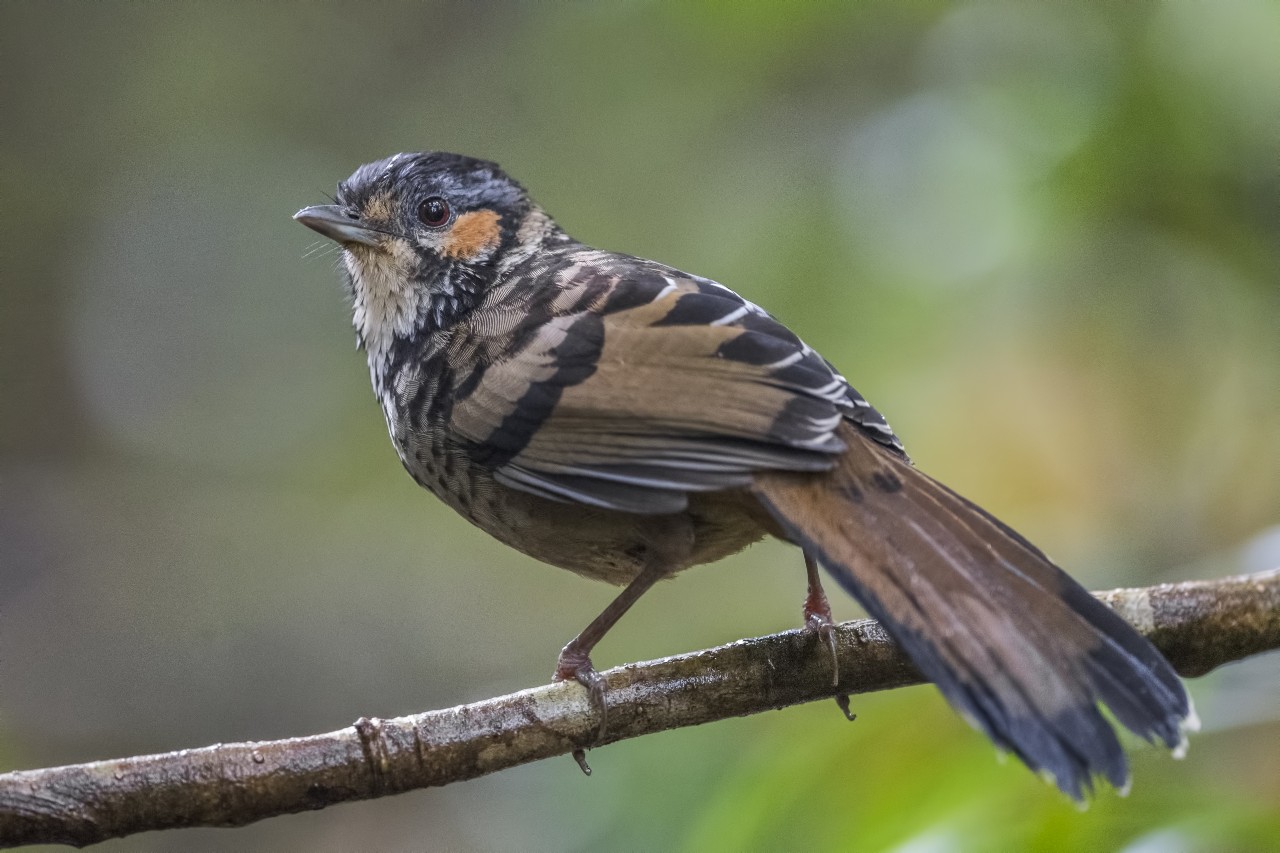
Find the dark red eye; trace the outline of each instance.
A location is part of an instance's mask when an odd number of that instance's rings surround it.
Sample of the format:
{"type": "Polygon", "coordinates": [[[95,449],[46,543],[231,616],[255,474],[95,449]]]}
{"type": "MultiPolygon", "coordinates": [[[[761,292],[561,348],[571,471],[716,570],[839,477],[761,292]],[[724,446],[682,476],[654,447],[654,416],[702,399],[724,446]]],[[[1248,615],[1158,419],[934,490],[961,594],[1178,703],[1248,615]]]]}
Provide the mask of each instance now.
{"type": "Polygon", "coordinates": [[[450,209],[448,204],[442,197],[433,196],[426,199],[419,204],[417,210],[417,215],[421,223],[428,227],[436,228],[442,226],[450,219],[450,209]]]}

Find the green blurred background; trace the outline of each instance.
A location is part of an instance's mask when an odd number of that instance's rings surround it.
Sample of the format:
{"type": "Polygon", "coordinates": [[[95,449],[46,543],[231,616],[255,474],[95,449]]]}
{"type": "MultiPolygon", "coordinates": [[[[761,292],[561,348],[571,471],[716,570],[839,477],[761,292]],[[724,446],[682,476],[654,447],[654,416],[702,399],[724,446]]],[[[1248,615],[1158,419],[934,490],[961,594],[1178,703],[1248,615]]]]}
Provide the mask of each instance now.
{"type": "MultiPolygon", "coordinates": [[[[488,697],[547,681],[557,651],[614,593],[506,550],[440,506],[400,471],[356,351],[331,249],[289,218],[362,163],[400,150],[449,149],[499,160],[578,238],[717,278],[771,309],[829,357],[890,418],[920,465],[1015,524],[1094,588],[1221,575],[1280,565],[1280,3],[1266,2],[1099,4],[337,4],[8,3],[0,5],[3,263],[0,281],[0,770],[332,730],[362,715],[395,715],[488,697]]],[[[1205,726],[1185,762],[1133,743],[1134,794],[1102,793],[1083,814],[967,728],[928,687],[857,698],[854,725],[828,703],[650,737],[594,751],[589,781],[565,758],[446,788],[269,821],[244,829],[152,834],[102,846],[104,850],[1095,850],[1254,850],[1280,847],[1280,661],[1274,653],[1192,683],[1205,726]]],[[[681,577],[649,594],[598,650],[601,666],[644,659],[796,626],[804,586],[800,555],[776,542],[681,577]]],[[[839,617],[860,612],[839,596],[839,617]]]]}

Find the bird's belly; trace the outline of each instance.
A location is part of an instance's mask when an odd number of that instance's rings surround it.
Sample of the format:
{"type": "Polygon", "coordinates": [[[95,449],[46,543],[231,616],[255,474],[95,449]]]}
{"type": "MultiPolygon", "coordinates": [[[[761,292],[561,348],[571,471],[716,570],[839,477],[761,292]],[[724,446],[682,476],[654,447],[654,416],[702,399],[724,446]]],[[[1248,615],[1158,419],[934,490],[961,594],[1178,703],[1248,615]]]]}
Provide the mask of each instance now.
{"type": "Polygon", "coordinates": [[[587,577],[620,585],[631,581],[656,554],[669,555],[671,574],[691,566],[711,562],[738,551],[763,537],[767,531],[759,507],[741,492],[692,494],[687,511],[669,515],[642,515],[550,500],[496,483],[491,471],[474,463],[460,448],[450,448],[425,441],[412,442],[400,447],[403,464],[414,479],[465,518],[500,541],[536,559],[587,577]]]}
{"type": "Polygon", "coordinates": [[[688,511],[669,515],[641,515],[554,501],[499,486],[493,494],[494,500],[461,513],[478,526],[506,544],[534,558],[592,579],[622,585],[632,580],[651,559],[667,560],[671,574],[733,554],[763,537],[767,531],[747,513],[710,509],[707,495],[692,501],[688,511]]]}

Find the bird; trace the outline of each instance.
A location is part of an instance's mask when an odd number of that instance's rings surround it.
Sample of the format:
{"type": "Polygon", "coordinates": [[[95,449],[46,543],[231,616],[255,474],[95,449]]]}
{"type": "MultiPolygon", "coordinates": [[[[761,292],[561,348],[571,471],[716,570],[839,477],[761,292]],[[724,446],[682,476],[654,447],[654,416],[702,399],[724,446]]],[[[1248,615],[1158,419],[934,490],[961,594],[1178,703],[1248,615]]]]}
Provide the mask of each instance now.
{"type": "Polygon", "coordinates": [[[403,153],[361,166],[338,185],[332,203],[305,207],[293,218],[337,243],[356,336],[398,457],[414,480],[483,531],[532,558],[624,589],[558,656],[553,679],[582,683],[605,731],[606,690],[590,654],[606,633],[652,585],[687,568],[716,561],[770,535],[800,547],[809,583],[801,617],[835,655],[833,624],[819,566],[867,610],[966,721],[1078,802],[1088,798],[1099,778],[1127,792],[1127,756],[1100,705],[1136,735],[1180,753],[1198,722],[1183,683],[1155,647],[1010,526],[917,468],[886,420],[828,361],[768,312],[719,283],[648,259],[588,247],[566,233],[520,184],[494,163],[456,153],[403,153]]]}

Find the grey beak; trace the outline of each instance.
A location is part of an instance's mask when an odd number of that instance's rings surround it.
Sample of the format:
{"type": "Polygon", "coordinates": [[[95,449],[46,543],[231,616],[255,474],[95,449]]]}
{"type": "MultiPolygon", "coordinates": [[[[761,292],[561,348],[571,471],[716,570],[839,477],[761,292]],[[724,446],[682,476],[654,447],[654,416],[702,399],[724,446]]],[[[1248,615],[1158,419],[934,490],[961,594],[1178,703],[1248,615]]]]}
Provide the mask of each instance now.
{"type": "Polygon", "coordinates": [[[357,214],[340,205],[316,205],[299,210],[293,218],[300,223],[341,244],[357,243],[375,247],[379,245],[379,238],[382,232],[365,225],[357,214]]]}

